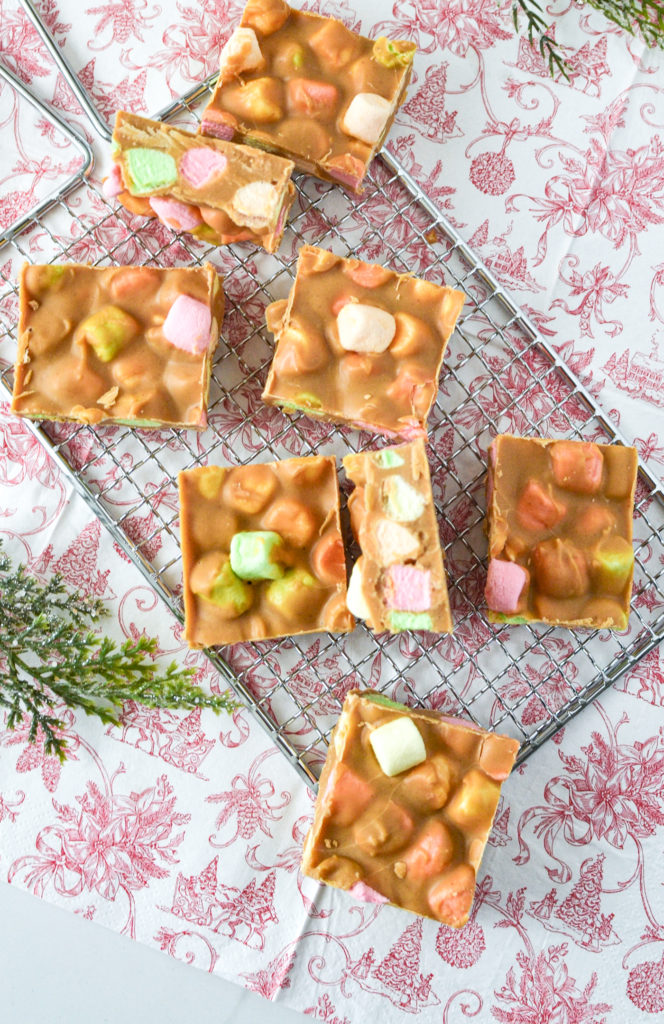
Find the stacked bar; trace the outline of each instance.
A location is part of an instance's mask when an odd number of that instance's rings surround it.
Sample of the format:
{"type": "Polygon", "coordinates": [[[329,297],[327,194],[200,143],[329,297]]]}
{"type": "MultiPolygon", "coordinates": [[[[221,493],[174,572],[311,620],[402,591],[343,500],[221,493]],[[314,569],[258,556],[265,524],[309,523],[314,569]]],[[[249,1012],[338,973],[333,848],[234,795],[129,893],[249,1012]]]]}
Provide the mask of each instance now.
{"type": "Polygon", "coordinates": [[[512,769],[518,749],[517,740],[484,731],[433,711],[408,708],[372,691],[353,691],[347,695],[328,753],[321,779],[312,825],[304,844],[302,871],[317,880],[347,890],[357,899],[395,905],[460,929],[467,922],[472,903],[476,877],[499,800],[501,785],[512,769]]]}
{"type": "Polygon", "coordinates": [[[201,137],[176,127],[120,111],[116,118],[113,140],[114,169],[104,184],[106,194],[117,199],[132,212],[159,219],[175,230],[188,232],[197,238],[218,245],[249,240],[271,252],[276,251],[283,234],[287,214],[294,198],[294,188],[290,180],[292,162],[249,147],[201,137]]]}
{"type": "Polygon", "coordinates": [[[362,552],[352,569],[347,598],[348,607],[356,617],[363,618],[373,631],[425,630],[451,633],[453,629],[425,446],[421,439],[407,444],[367,453],[347,455],[343,460],[344,467],[355,488],[349,500],[352,528],[362,552]]]}
{"type": "Polygon", "coordinates": [[[628,621],[634,561],[632,538],[634,495],[639,460],[635,448],[576,441],[524,438],[500,434],[490,446],[487,499],[487,521],[489,544],[489,564],[485,594],[491,622],[518,622],[539,621],[563,626],[626,629],[628,621]]]}
{"type": "Polygon", "coordinates": [[[140,266],[97,268],[66,263],[62,265],[23,265],[20,277],[18,342],[12,412],[35,419],[71,420],[94,424],[111,421],[138,427],[205,427],[212,356],[217,344],[225,304],[220,280],[213,267],[164,269],[140,266]]]}
{"type": "Polygon", "coordinates": [[[282,406],[286,412],[302,410],[311,416],[406,440],[426,436],[426,421],[438,390],[438,380],[446,347],[466,298],[462,292],[356,259],[344,259],[326,250],[304,245],[300,250],[296,276],[289,298],[269,305],[266,312],[268,329],[275,335],[276,349],[263,394],[265,403],[282,406]]]}
{"type": "Polygon", "coordinates": [[[232,468],[212,466],[183,471],[179,476],[181,541],[184,581],[185,633],[190,647],[202,647],[321,631],[348,632],[355,624],[346,607],[346,564],[340,528],[338,487],[334,457],[315,456],[232,468]]]}
{"type": "Polygon", "coordinates": [[[283,0],[248,0],[240,24],[222,51],[220,73],[214,95],[202,118],[202,132],[224,139],[238,139],[291,159],[300,170],[343,184],[359,192],[370,161],[383,144],[411,77],[415,43],[380,38],[374,41],[351,31],[335,19],[290,8],[283,0]]]}

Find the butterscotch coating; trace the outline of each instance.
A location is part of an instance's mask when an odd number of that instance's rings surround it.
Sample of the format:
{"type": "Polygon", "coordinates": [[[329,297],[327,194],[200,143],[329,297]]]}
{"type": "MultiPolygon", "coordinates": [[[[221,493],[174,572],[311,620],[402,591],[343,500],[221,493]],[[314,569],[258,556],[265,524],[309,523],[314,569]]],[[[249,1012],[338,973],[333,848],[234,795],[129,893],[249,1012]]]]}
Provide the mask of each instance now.
{"type": "Polygon", "coordinates": [[[223,139],[241,139],[249,144],[289,157],[299,169],[327,180],[339,182],[356,192],[361,191],[363,178],[375,153],[381,148],[399,106],[404,100],[411,75],[415,44],[407,41],[371,40],[347,29],[340,21],[290,7],[282,0],[248,0],[240,23],[222,52],[219,78],[211,101],[202,116],[201,131],[223,139]]]}
{"type": "Polygon", "coordinates": [[[131,211],[160,219],[173,229],[187,231],[200,240],[219,245],[249,241],[275,252],[283,235],[287,214],[296,193],[290,179],[294,166],[292,162],[253,148],[191,133],[178,127],[121,111],[116,116],[113,138],[113,158],[121,176],[115,192],[119,201],[131,211]]]}
{"type": "Polygon", "coordinates": [[[220,278],[210,263],[201,268],[99,267],[72,264],[50,265],[24,265],[20,274],[18,342],[12,412],[34,419],[69,420],[93,424],[111,422],[146,428],[167,426],[203,429],[207,422],[207,405],[212,357],[217,344],[225,304],[220,278]]]}
{"type": "Polygon", "coordinates": [[[344,469],[355,487],[349,502],[352,528],[361,549],[361,556],[352,571],[353,589],[359,587],[368,612],[367,625],[376,632],[415,629],[451,633],[453,628],[425,445],[419,439],[406,444],[347,456],[343,459],[344,469]]]}
{"type": "Polygon", "coordinates": [[[540,621],[563,626],[626,629],[628,621],[634,561],[632,542],[634,494],[638,469],[638,456],[635,448],[591,442],[497,436],[490,446],[487,485],[487,528],[489,543],[489,565],[486,592],[489,621],[518,623],[540,621]]]}
{"type": "Polygon", "coordinates": [[[181,547],[183,558],[185,633],[189,645],[196,648],[322,631],[348,632],[355,624],[345,605],[346,565],[340,526],[338,485],[334,457],[314,456],[236,467],[207,466],[184,471],[179,475],[181,547]],[[254,559],[250,568],[240,559],[249,552],[254,559]]]}
{"type": "Polygon", "coordinates": [[[310,416],[406,440],[426,436],[426,421],[438,391],[438,381],[446,347],[464,303],[463,292],[355,259],[344,259],[326,250],[306,245],[300,249],[296,278],[289,298],[269,305],[266,312],[267,328],[275,335],[276,349],[263,394],[265,403],[282,406],[286,412],[302,410],[310,416]]]}
{"type": "Polygon", "coordinates": [[[519,747],[517,740],[478,729],[437,712],[408,708],[370,690],[349,692],[334,732],[320,782],[313,823],[304,842],[302,872],[316,879],[350,891],[355,898],[389,903],[460,929],[466,922],[472,905],[476,877],[500,796],[500,786],[512,769],[519,747]],[[394,776],[385,775],[369,741],[373,731],[403,718],[414,723],[425,745],[425,759],[415,766],[394,776]]]}

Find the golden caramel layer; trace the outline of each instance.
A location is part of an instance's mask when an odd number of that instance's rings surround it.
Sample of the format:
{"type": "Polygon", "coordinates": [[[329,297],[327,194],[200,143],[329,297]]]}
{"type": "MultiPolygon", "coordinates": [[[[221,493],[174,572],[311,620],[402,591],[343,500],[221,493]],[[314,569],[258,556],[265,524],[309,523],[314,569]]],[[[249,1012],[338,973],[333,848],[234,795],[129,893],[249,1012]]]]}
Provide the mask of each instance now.
{"type": "Polygon", "coordinates": [[[294,164],[289,161],[252,148],[194,134],[177,127],[121,111],[117,113],[113,137],[113,158],[120,172],[118,200],[132,212],[158,218],[176,230],[187,231],[200,240],[220,245],[249,240],[271,252],[276,251],[283,235],[287,214],[296,193],[290,179],[294,164]]]}
{"type": "Polygon", "coordinates": [[[353,592],[357,586],[368,613],[367,624],[373,631],[415,629],[452,633],[453,629],[425,446],[422,439],[374,452],[348,455],[343,460],[344,469],[356,487],[349,499],[352,528],[362,552],[352,571],[353,592]]]}
{"type": "Polygon", "coordinates": [[[237,138],[292,159],[299,169],[359,191],[369,163],[383,143],[410,80],[415,44],[401,41],[371,40],[351,31],[335,19],[290,8],[283,0],[248,0],[239,26],[222,52],[220,74],[212,100],[203,115],[201,131],[225,139],[237,138]]]}
{"type": "Polygon", "coordinates": [[[302,871],[313,878],[350,891],[357,899],[389,903],[458,928],[467,922],[474,896],[475,880],[496,811],[502,782],[508,777],[519,749],[517,740],[484,731],[436,712],[409,708],[372,691],[353,691],[347,695],[339,721],[335,728],[320,782],[313,823],[304,843],[302,871]],[[404,720],[416,729],[424,748],[419,763],[390,777],[374,751],[378,731],[385,727],[403,729],[404,720]]]}
{"type": "Polygon", "coordinates": [[[24,265],[20,274],[18,345],[12,412],[35,419],[72,420],[87,423],[115,422],[144,427],[178,426],[199,429],[206,427],[211,360],[217,344],[225,304],[220,279],[210,263],[201,268],[97,267],[74,265],[24,265]]]}
{"type": "Polygon", "coordinates": [[[287,411],[303,410],[311,416],[406,440],[426,435],[426,421],[438,390],[438,380],[447,344],[463,306],[464,293],[357,259],[344,259],[324,249],[304,245],[300,250],[296,278],[288,300],[273,303],[266,311],[268,329],[275,335],[276,349],[263,394],[265,403],[282,406],[287,411]]]}
{"type": "Polygon", "coordinates": [[[314,456],[233,468],[210,466],[183,471],[179,476],[181,545],[183,555],[185,630],[189,646],[200,647],[321,631],[348,632],[355,624],[346,607],[346,563],[340,527],[338,487],[334,457],[314,456]]]}
{"type": "Polygon", "coordinates": [[[487,524],[489,544],[489,565],[486,593],[490,621],[520,623],[536,620],[564,626],[625,629],[628,623],[634,560],[632,537],[634,496],[638,467],[636,448],[576,441],[499,436],[490,445],[487,485],[487,524]]]}

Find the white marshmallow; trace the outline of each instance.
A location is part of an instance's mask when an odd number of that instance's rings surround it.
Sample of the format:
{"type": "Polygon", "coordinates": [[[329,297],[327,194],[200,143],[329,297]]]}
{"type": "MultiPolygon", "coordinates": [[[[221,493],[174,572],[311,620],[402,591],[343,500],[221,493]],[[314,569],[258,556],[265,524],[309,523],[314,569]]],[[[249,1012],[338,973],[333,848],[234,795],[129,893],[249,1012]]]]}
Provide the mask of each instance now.
{"type": "Polygon", "coordinates": [[[250,28],[236,28],[222,49],[220,56],[220,72],[222,76],[227,69],[237,74],[243,71],[249,71],[257,69],[265,62],[254,30],[250,28]]]}
{"type": "Polygon", "coordinates": [[[369,738],[373,751],[384,774],[391,777],[401,773],[426,760],[426,749],[422,736],[412,719],[404,716],[394,719],[372,731],[369,738]]]}
{"type": "Polygon", "coordinates": [[[396,332],[396,322],[394,317],[386,311],[375,306],[359,303],[350,302],[343,306],[337,317],[337,326],[340,345],[347,351],[377,353],[386,351],[393,339],[396,332]]]}
{"type": "Polygon", "coordinates": [[[357,138],[366,143],[372,145],[378,142],[392,109],[392,103],[378,94],[370,93],[359,93],[352,100],[343,117],[341,124],[342,130],[346,133],[357,138]]]}
{"type": "Polygon", "coordinates": [[[235,192],[232,201],[233,218],[237,223],[252,226],[258,223],[270,223],[274,218],[279,197],[278,191],[275,186],[265,180],[257,182],[252,182],[241,187],[235,192]]]}
{"type": "Polygon", "coordinates": [[[347,609],[357,618],[368,620],[371,616],[371,612],[365,597],[363,589],[363,582],[362,571],[363,573],[362,557],[360,557],[353,567],[348,585],[346,599],[347,609]]]}
{"type": "Polygon", "coordinates": [[[385,513],[388,518],[396,522],[411,522],[417,520],[423,513],[426,503],[424,496],[417,491],[412,485],[399,476],[392,475],[383,482],[383,501],[385,513]]]}
{"type": "Polygon", "coordinates": [[[382,566],[388,566],[416,558],[420,550],[420,542],[412,531],[386,518],[380,518],[374,522],[373,527],[377,549],[378,559],[382,566]]]}

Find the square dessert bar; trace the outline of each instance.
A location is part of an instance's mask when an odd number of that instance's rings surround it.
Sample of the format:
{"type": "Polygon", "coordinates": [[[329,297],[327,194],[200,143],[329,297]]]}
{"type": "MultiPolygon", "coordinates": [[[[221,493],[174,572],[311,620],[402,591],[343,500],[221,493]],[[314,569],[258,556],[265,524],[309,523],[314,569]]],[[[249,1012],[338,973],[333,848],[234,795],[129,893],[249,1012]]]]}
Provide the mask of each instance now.
{"type": "Polygon", "coordinates": [[[184,581],[185,637],[192,648],[322,631],[348,632],[355,624],[346,607],[346,561],[340,527],[338,485],[334,457],[315,456],[237,467],[202,466],[179,473],[180,523],[184,581]]]}
{"type": "Polygon", "coordinates": [[[105,267],[65,264],[61,265],[23,265],[20,279],[18,342],[12,412],[34,419],[70,420],[93,424],[104,422],[122,423],[137,427],[205,427],[212,356],[216,347],[225,304],[220,279],[213,267],[163,269],[141,266],[105,267]]]}
{"type": "Polygon", "coordinates": [[[487,489],[489,562],[485,594],[491,622],[521,623],[535,620],[563,626],[625,629],[628,623],[634,562],[632,538],[634,496],[638,467],[636,448],[587,442],[517,437],[500,434],[490,445],[487,489]]]}
{"type": "Polygon", "coordinates": [[[399,105],[404,101],[416,47],[413,42],[368,39],[349,30],[339,20],[291,8],[282,0],[248,0],[240,24],[222,50],[220,73],[212,100],[202,116],[201,132],[225,139],[237,138],[292,159],[299,169],[360,191],[370,161],[383,144],[399,105]]]}
{"type": "Polygon", "coordinates": [[[453,628],[446,585],[442,554],[424,442],[420,439],[403,445],[344,457],[343,465],[355,488],[349,499],[351,525],[362,552],[352,569],[347,596],[348,607],[355,616],[364,619],[372,630],[396,632],[415,629],[451,633],[453,628]]]}
{"type": "Polygon", "coordinates": [[[296,193],[290,180],[293,162],[252,148],[190,133],[180,128],[125,112],[118,112],[113,135],[113,170],[103,185],[106,196],[116,197],[131,212],[157,218],[176,231],[185,231],[202,240],[217,245],[251,241],[271,252],[276,251],[283,234],[287,214],[296,193]]]}
{"type": "Polygon", "coordinates": [[[313,823],[304,843],[302,872],[315,879],[346,890],[356,899],[377,903],[389,903],[460,929],[467,922],[474,895],[476,878],[500,796],[501,785],[512,769],[518,750],[518,741],[430,711],[406,707],[370,690],[349,692],[335,728],[320,782],[313,823]]]}
{"type": "Polygon", "coordinates": [[[466,298],[462,292],[374,264],[343,258],[326,250],[306,245],[300,250],[296,277],[289,298],[271,304],[266,311],[268,329],[275,335],[276,349],[263,394],[265,403],[282,406],[287,411],[303,410],[311,416],[406,440],[426,435],[426,421],[438,390],[438,380],[447,344],[466,298]]]}

